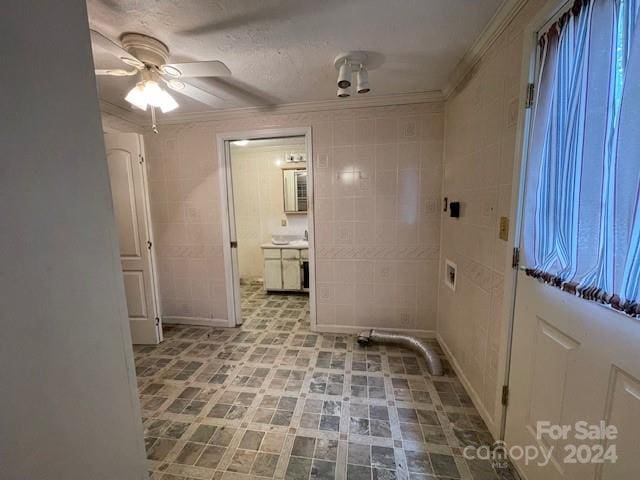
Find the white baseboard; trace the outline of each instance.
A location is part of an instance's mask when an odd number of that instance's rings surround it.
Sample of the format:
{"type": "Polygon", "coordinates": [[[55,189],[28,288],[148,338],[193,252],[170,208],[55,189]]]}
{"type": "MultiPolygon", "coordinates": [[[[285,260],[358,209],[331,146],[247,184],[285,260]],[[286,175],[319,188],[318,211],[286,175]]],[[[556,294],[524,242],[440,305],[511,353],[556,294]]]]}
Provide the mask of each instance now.
{"type": "Polygon", "coordinates": [[[229,324],[228,320],[224,319],[215,319],[195,317],[166,316],[163,316],[162,319],[163,324],[176,324],[183,325],[206,326],[214,327],[219,328],[224,327],[228,328],[229,324]]]}
{"type": "Polygon", "coordinates": [[[499,431],[489,413],[481,400],[479,395],[473,387],[464,373],[457,360],[440,334],[438,332],[436,338],[448,360],[470,397],[474,405],[483,419],[495,439],[497,439],[499,435],[499,431]]]}
{"type": "Polygon", "coordinates": [[[436,331],[432,330],[407,329],[387,328],[383,328],[367,326],[355,326],[333,325],[317,325],[311,327],[312,331],[320,333],[329,333],[349,335],[358,334],[361,332],[373,329],[377,330],[410,335],[425,338],[436,338],[436,331]]]}

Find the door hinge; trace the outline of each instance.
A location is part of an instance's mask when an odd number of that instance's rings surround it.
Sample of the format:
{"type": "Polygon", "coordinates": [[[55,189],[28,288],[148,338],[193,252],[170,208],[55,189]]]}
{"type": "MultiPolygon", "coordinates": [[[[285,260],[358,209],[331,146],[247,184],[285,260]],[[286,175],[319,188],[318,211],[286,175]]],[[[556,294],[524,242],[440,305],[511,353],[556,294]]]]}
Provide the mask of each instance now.
{"type": "Polygon", "coordinates": [[[141,155],[139,155],[139,162],[140,164],[144,163],[144,157],[141,155]]]}
{"type": "Polygon", "coordinates": [[[513,249],[512,258],[512,268],[515,269],[519,267],[520,259],[520,252],[518,247],[514,247],[513,249]]]}
{"type": "Polygon", "coordinates": [[[533,106],[534,100],[535,87],[533,83],[529,83],[527,86],[527,95],[525,107],[527,108],[531,108],[533,106]]]}
{"type": "Polygon", "coordinates": [[[150,251],[152,247],[152,243],[151,241],[147,241],[147,247],[150,251]]]}
{"type": "Polygon", "coordinates": [[[155,317],[155,325],[158,326],[159,326],[160,322],[160,318],[159,317],[155,317]]]}
{"type": "Polygon", "coordinates": [[[502,388],[501,404],[504,406],[507,406],[508,402],[509,392],[509,387],[508,385],[504,385],[502,388]]]}
{"type": "Polygon", "coordinates": [[[237,248],[238,244],[237,241],[231,241],[230,243],[230,247],[233,248],[237,248]]]}

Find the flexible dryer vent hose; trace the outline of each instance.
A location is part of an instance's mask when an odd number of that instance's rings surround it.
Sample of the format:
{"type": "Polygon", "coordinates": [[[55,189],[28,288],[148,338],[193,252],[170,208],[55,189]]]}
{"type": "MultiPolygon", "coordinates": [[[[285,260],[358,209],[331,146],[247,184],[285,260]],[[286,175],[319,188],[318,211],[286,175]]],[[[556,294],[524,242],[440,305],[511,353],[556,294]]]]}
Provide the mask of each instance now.
{"type": "Polygon", "coordinates": [[[422,355],[425,360],[430,373],[434,376],[443,376],[443,369],[440,359],[430,346],[421,340],[410,336],[384,332],[373,329],[361,332],[358,336],[357,340],[360,346],[366,346],[371,343],[393,344],[406,347],[415,351],[422,355]]]}

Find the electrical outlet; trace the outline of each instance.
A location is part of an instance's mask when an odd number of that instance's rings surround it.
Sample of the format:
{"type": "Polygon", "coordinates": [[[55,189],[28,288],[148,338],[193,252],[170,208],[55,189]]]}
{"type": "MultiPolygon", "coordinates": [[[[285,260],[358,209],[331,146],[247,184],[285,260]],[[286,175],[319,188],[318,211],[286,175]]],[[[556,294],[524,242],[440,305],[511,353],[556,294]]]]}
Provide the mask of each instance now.
{"type": "Polygon", "coordinates": [[[287,225],[287,219],[283,219],[285,218],[281,219],[281,225],[282,227],[286,227],[287,225]]]}
{"type": "Polygon", "coordinates": [[[500,217],[499,234],[499,238],[502,240],[506,241],[508,240],[509,230],[509,219],[510,218],[502,216],[504,217],[500,217]]]}
{"type": "Polygon", "coordinates": [[[313,167],[315,168],[319,168],[321,169],[328,168],[329,162],[329,158],[328,154],[324,153],[326,154],[318,154],[317,157],[317,164],[313,167]]]}

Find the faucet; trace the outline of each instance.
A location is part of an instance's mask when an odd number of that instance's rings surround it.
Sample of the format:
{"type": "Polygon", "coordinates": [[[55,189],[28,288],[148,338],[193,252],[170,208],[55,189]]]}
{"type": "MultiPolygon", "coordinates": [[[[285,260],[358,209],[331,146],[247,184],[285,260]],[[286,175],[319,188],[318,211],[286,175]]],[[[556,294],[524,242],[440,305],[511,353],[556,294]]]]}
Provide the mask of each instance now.
{"type": "Polygon", "coordinates": [[[304,233],[304,237],[303,237],[306,242],[307,240],[308,242],[309,238],[308,230],[305,229],[304,233]]]}

